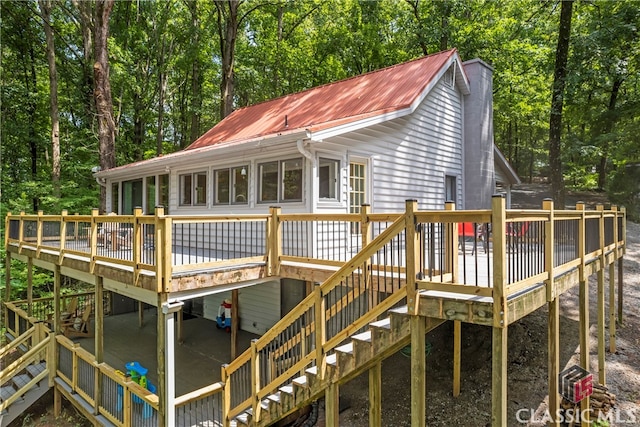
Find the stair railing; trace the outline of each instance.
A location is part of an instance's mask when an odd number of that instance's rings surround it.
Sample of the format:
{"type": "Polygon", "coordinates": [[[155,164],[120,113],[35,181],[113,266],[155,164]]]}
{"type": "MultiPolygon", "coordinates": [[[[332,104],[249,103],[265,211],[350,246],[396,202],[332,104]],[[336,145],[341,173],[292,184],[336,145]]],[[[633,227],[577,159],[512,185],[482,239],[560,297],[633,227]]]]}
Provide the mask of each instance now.
{"type": "Polygon", "coordinates": [[[405,216],[401,215],[388,227],[309,295],[295,308],[285,316],[264,335],[253,341],[251,347],[230,364],[222,367],[222,377],[225,384],[225,426],[229,424],[234,417],[251,408],[253,418],[259,421],[262,408],[261,401],[312,366],[316,366],[318,379],[325,379],[327,354],[350,336],[360,330],[406,298],[405,267],[406,254],[404,248],[405,216]],[[383,294],[378,289],[385,290],[383,294]]]}
{"type": "MultiPolygon", "coordinates": [[[[37,323],[25,333],[8,345],[3,348],[0,352],[1,356],[6,358],[10,351],[28,343],[30,340],[31,344],[30,349],[24,354],[0,371],[0,378],[9,379],[13,377],[28,366],[34,363],[48,360],[50,348],[50,334],[44,334],[42,323],[37,323]]],[[[11,396],[0,403],[0,414],[13,403],[24,395],[31,388],[49,375],[49,370],[46,368],[21,387],[11,396]]]]}

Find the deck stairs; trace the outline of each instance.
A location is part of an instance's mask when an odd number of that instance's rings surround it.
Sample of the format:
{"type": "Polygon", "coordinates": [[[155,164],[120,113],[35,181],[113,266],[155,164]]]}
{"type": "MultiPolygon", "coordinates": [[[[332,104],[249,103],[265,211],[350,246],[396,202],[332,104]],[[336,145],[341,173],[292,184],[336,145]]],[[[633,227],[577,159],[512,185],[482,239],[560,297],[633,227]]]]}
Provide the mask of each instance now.
{"type": "Polygon", "coordinates": [[[48,380],[49,372],[46,361],[46,354],[50,337],[47,337],[29,349],[27,343],[37,332],[34,327],[0,350],[0,382],[0,426],[4,427],[18,417],[45,394],[50,389],[48,380]],[[17,352],[21,355],[13,361],[7,364],[8,355],[17,352]]]}
{"type": "MultiPolygon", "coordinates": [[[[326,389],[332,384],[339,384],[344,383],[367,371],[371,367],[399,351],[410,343],[411,336],[410,317],[406,305],[398,308],[390,309],[387,313],[387,317],[370,323],[365,331],[353,335],[343,344],[335,348],[333,353],[326,355],[326,373],[323,379],[318,377],[318,366],[313,366],[305,370],[304,374],[294,379],[287,385],[283,386],[275,393],[262,400],[261,405],[262,410],[258,420],[254,418],[252,408],[236,416],[234,422],[239,426],[264,426],[269,425],[322,397],[326,389]]],[[[443,320],[427,318],[426,332],[432,330],[444,322],[443,320]]]]}

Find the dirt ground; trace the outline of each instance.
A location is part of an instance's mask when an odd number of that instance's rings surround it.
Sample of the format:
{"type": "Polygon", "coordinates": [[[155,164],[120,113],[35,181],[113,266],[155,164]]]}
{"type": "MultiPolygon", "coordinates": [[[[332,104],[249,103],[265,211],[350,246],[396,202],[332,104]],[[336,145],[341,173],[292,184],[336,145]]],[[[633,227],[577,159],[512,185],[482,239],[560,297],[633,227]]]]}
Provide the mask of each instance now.
{"type": "MultiPolygon", "coordinates": [[[[452,397],[453,324],[448,322],[426,336],[431,348],[427,358],[427,389],[426,406],[428,426],[456,426],[483,427],[491,424],[491,328],[467,324],[462,325],[461,395],[452,397]]],[[[627,222],[627,247],[623,268],[624,310],[624,322],[617,327],[616,353],[608,353],[609,342],[607,337],[606,372],[606,385],[617,399],[611,424],[593,424],[603,426],[640,426],[640,225],[627,222]]],[[[547,308],[543,307],[508,328],[508,426],[546,426],[545,418],[547,391],[547,308]]],[[[410,359],[398,353],[382,363],[383,375],[382,418],[384,426],[410,426],[410,359]]],[[[560,363],[563,368],[578,363],[579,338],[578,285],[561,297],[561,348],[560,363]]],[[[363,427],[368,426],[368,376],[365,374],[342,386],[340,426],[363,427]]],[[[591,370],[597,382],[597,339],[595,333],[597,300],[596,293],[597,281],[595,275],[590,278],[591,370]]],[[[543,186],[521,186],[522,190],[514,192],[514,208],[541,207],[541,200],[545,195],[543,186]]],[[[602,193],[573,193],[567,199],[567,205],[572,206],[578,201],[584,201],[590,209],[597,203],[606,202],[602,193]]],[[[604,305],[608,316],[608,297],[604,305]]],[[[604,280],[608,285],[608,273],[604,280]]]]}

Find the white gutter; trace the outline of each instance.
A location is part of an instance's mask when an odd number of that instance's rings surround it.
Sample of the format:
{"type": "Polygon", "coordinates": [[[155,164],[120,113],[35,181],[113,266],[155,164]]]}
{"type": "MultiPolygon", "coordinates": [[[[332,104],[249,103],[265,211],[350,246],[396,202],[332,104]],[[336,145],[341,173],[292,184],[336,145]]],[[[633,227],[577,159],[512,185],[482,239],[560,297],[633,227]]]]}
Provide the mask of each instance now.
{"type": "Polygon", "coordinates": [[[305,157],[311,161],[312,167],[313,168],[317,167],[316,166],[316,160],[314,155],[310,152],[305,149],[302,139],[298,139],[296,144],[297,146],[298,151],[305,157]]]}

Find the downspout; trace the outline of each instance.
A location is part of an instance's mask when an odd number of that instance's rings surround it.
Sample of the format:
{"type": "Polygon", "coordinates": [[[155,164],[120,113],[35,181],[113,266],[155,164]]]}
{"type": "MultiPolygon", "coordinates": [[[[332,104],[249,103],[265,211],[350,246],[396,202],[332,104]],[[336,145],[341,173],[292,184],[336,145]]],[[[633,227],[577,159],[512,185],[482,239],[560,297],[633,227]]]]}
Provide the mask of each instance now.
{"type": "Polygon", "coordinates": [[[300,139],[298,140],[297,141],[297,148],[300,153],[305,157],[311,161],[312,166],[315,170],[316,164],[315,156],[310,152],[305,149],[303,142],[304,141],[300,139]]]}
{"type": "Polygon", "coordinates": [[[101,186],[106,188],[107,187],[106,183],[106,179],[97,177],[95,177],[97,183],[101,186]]]}

